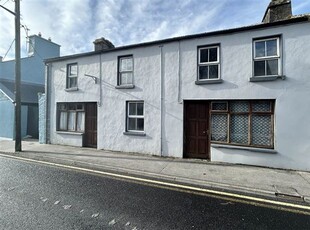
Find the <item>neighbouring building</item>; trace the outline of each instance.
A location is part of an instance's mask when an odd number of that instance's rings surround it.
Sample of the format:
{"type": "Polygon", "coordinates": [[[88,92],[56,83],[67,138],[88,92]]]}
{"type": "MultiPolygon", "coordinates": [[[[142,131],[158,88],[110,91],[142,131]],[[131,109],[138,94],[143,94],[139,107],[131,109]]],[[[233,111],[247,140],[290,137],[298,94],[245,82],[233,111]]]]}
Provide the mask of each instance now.
{"type": "MultiPolygon", "coordinates": [[[[28,57],[22,58],[21,62],[21,131],[22,137],[29,136],[34,138],[38,138],[38,93],[44,93],[45,86],[45,70],[44,59],[48,58],[59,57],[60,53],[60,46],[54,43],[49,39],[43,39],[40,34],[38,35],[33,35],[29,37],[28,50],[28,57]]],[[[15,135],[14,130],[15,118],[15,60],[5,61],[4,62],[1,57],[0,64],[0,137],[14,139],[15,135]]]]}
{"type": "Polygon", "coordinates": [[[46,101],[47,99],[46,143],[78,146],[86,146],[109,150],[131,152],[181,158],[202,158],[215,161],[293,169],[310,170],[310,118],[309,114],[310,92],[310,15],[292,15],[291,1],[272,1],[266,11],[262,23],[254,25],[119,47],[115,47],[104,38],[95,40],[95,51],[76,55],[65,56],[46,60],[47,70],[46,101]]]}

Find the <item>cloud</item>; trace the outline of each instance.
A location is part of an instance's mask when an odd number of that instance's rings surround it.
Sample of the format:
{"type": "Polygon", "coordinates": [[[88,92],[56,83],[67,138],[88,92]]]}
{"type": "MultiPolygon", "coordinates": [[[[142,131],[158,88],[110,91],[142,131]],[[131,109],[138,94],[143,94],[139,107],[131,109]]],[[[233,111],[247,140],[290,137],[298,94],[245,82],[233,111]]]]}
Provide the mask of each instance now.
{"type": "MultiPolygon", "coordinates": [[[[66,55],[85,52],[94,50],[92,42],[97,38],[105,37],[118,46],[126,45],[185,35],[255,24],[261,22],[263,15],[270,0],[222,0],[218,1],[210,0],[132,0],[68,0],[64,1],[54,0],[22,0],[21,5],[22,23],[30,27],[29,35],[41,33],[44,38],[51,37],[53,41],[61,45],[61,55],[66,55]]],[[[5,54],[14,38],[14,17],[0,8],[0,57],[5,54]]],[[[310,2],[302,0],[292,0],[293,12],[297,14],[310,12],[310,2]]],[[[22,54],[26,55],[26,34],[22,29],[21,33],[22,43],[22,54]]],[[[14,11],[14,1],[8,1],[5,6],[14,11]]],[[[14,45],[7,57],[14,58],[14,45]]],[[[4,4],[4,0],[0,0],[0,4],[4,4]]]]}
{"type": "Polygon", "coordinates": [[[310,13],[310,1],[308,0],[309,1],[303,0],[295,0],[293,3],[293,14],[297,14],[310,13]]]}

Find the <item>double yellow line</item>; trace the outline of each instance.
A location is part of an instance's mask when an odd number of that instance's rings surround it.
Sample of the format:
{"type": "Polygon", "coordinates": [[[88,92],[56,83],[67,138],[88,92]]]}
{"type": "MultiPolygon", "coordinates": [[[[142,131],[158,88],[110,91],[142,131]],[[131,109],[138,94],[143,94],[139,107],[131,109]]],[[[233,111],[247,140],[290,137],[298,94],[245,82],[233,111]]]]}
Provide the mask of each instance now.
{"type": "Polygon", "coordinates": [[[4,154],[0,154],[0,156],[6,157],[14,159],[53,166],[90,173],[127,181],[133,182],[150,186],[163,188],[172,190],[201,195],[229,201],[242,203],[269,208],[291,212],[297,213],[299,214],[310,215],[310,206],[291,203],[287,202],[255,197],[247,195],[236,194],[234,193],[214,190],[205,188],[201,188],[188,185],[184,185],[170,182],[166,182],[158,180],[142,178],[137,176],[132,176],[90,169],[56,163],[54,163],[38,160],[4,154]]]}

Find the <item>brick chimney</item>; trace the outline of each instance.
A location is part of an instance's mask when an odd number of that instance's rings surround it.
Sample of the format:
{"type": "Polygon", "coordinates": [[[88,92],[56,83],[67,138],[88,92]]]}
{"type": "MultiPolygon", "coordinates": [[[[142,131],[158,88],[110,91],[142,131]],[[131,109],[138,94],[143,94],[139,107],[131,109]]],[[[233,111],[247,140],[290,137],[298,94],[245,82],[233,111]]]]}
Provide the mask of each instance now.
{"type": "Polygon", "coordinates": [[[292,15],[292,13],[291,0],[271,0],[271,1],[266,11],[262,21],[264,23],[269,23],[282,20],[289,19],[292,15]]]}
{"type": "Polygon", "coordinates": [[[108,40],[103,37],[97,39],[93,42],[94,44],[94,49],[95,51],[104,50],[115,48],[115,46],[108,40]]]}

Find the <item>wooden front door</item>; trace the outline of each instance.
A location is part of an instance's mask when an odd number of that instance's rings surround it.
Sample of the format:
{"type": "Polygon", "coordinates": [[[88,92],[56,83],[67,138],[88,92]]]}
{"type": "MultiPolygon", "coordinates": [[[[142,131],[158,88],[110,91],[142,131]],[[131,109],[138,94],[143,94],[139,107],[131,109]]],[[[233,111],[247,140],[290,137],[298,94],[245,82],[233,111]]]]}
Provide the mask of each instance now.
{"type": "Polygon", "coordinates": [[[210,159],[210,153],[209,146],[210,148],[209,133],[209,103],[205,101],[185,101],[185,108],[184,131],[185,135],[184,140],[184,157],[191,158],[197,158],[210,159]]]}
{"type": "Polygon", "coordinates": [[[85,129],[84,146],[89,147],[97,147],[97,104],[95,103],[86,103],[85,105],[86,109],[85,120],[85,129]]]}

